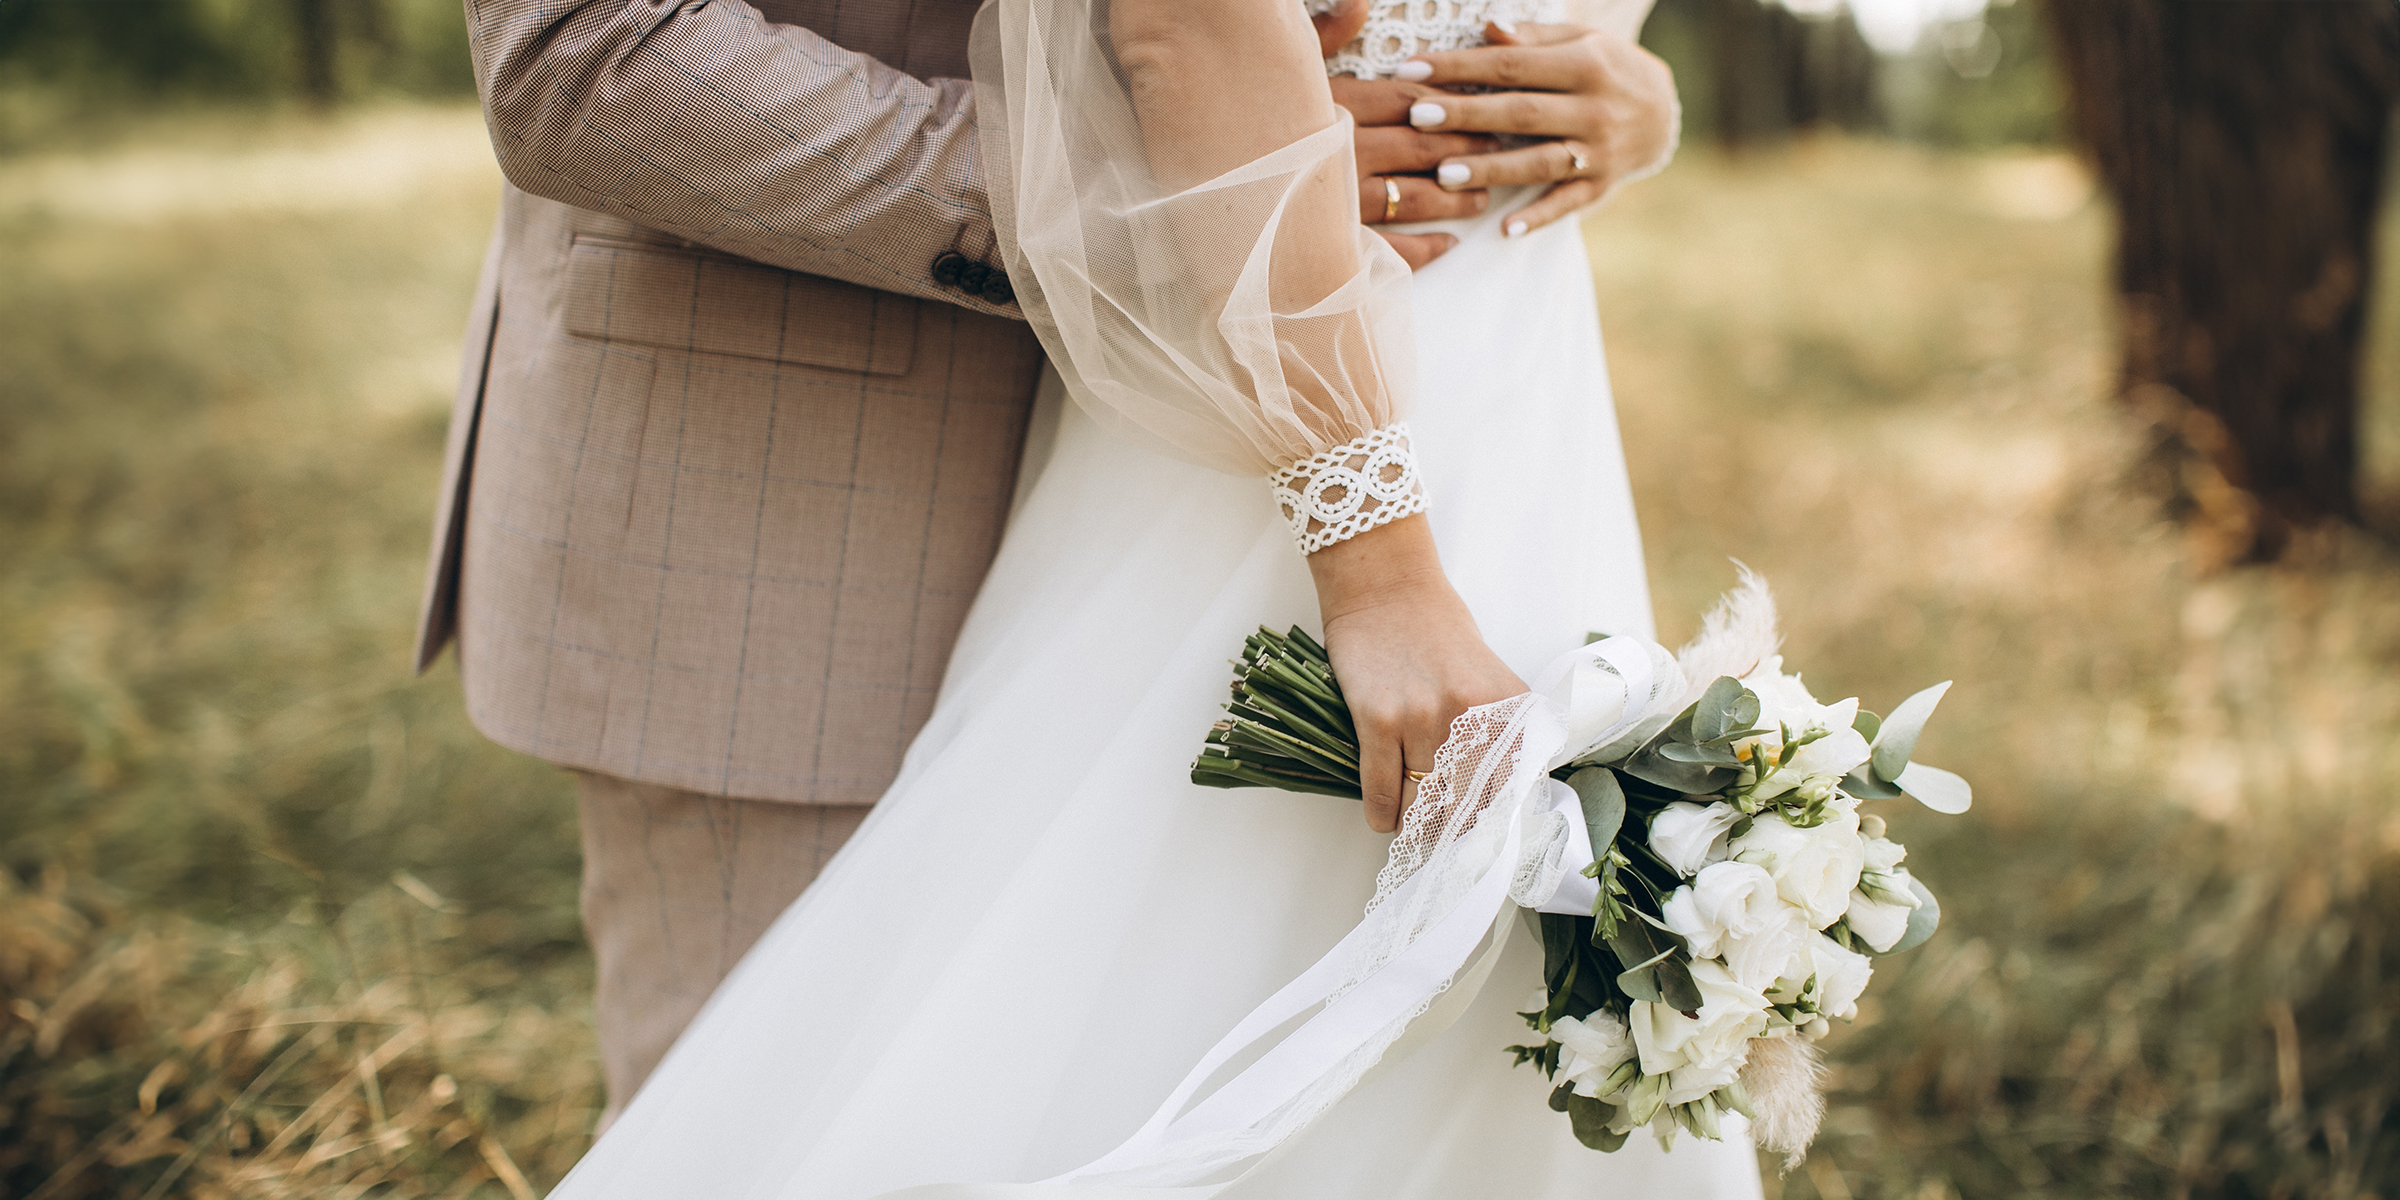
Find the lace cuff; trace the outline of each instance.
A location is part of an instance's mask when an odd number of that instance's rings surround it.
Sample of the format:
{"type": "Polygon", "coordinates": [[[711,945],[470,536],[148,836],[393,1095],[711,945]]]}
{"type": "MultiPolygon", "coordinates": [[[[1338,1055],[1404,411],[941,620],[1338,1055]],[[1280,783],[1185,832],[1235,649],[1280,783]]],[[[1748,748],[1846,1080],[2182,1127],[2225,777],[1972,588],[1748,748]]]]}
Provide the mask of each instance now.
{"type": "Polygon", "coordinates": [[[1402,517],[1425,511],[1427,504],[1405,423],[1395,423],[1276,471],[1269,479],[1276,502],[1305,556],[1402,517]]]}

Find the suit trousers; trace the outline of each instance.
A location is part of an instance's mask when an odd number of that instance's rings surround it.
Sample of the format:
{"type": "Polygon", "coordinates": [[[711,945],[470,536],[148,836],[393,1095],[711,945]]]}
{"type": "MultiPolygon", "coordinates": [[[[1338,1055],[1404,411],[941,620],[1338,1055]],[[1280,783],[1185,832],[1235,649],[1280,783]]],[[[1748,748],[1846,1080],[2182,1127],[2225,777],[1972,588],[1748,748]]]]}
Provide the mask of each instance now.
{"type": "Polygon", "coordinates": [[[614,1120],[723,978],[856,830],[871,807],[748,800],[690,791],[589,772],[576,772],[584,857],[580,908],[597,967],[596,1008],[598,1036],[608,1100],[601,1127],[614,1120]]]}

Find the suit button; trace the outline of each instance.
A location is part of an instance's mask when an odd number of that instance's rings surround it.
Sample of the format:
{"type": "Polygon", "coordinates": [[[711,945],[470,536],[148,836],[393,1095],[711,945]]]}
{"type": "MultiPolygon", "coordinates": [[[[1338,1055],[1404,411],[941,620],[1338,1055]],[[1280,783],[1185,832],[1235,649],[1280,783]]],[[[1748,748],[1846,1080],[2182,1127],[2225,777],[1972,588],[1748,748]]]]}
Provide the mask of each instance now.
{"type": "Polygon", "coordinates": [[[979,294],[991,270],[987,265],[979,262],[969,262],[958,270],[956,284],[959,289],[971,295],[979,294]]]}
{"type": "Polygon", "coordinates": [[[1013,286],[1005,271],[993,270],[985,281],[982,290],[982,296],[986,301],[995,305],[1006,305],[1014,300],[1013,286]]]}
{"type": "Polygon", "coordinates": [[[962,255],[955,251],[946,251],[938,256],[931,264],[931,275],[936,282],[947,287],[959,286],[962,269],[969,265],[969,261],[962,255]]]}

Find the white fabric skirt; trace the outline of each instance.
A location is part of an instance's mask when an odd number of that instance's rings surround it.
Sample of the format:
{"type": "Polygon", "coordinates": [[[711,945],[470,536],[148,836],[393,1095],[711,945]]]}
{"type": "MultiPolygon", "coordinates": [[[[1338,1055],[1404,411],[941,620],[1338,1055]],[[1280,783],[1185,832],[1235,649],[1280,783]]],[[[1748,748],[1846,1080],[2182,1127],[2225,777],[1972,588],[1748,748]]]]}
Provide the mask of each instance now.
{"type": "MultiPolygon", "coordinates": [[[[573,1199],[860,1200],[916,1184],[1038,1181],[1095,1159],[1134,1131],[1204,1051],[1254,1006],[1324,953],[1357,921],[1385,852],[1350,800],[1191,785],[1187,769],[1227,693],[1231,658],[1256,625],[1316,627],[1309,575],[1261,481],[1228,477],[1115,442],[1070,405],[1036,426],[1028,487],[959,645],[937,709],[895,784],[856,836],[738,967],[627,1111],[553,1195],[573,1199]]],[[[1652,634],[1646,578],[1605,372],[1584,242],[1572,221],[1504,240],[1493,215],[1451,226],[1463,244],[1418,276],[1415,301],[1423,400],[1411,420],[1444,563],[1494,649],[1525,675],[1593,632],[1652,634]]],[[[1502,1052],[1528,1034],[1514,1012],[1539,985],[1539,945],[1519,936],[1465,1017],[1410,1057],[1385,1063],[1333,1110],[1221,1196],[1300,1200],[1536,1200],[1543,1197],[1754,1198],[1761,1191],[1748,1143],[1681,1140],[1670,1154],[1641,1134],[1610,1156],[1578,1146],[1539,1075],[1502,1052]]]]}

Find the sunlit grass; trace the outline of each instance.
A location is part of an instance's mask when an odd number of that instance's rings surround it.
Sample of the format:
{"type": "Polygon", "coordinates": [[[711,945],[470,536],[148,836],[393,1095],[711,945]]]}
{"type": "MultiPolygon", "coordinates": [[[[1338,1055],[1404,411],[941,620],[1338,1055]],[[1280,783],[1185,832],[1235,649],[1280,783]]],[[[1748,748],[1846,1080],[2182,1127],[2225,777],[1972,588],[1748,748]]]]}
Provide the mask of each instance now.
{"type": "Polygon", "coordinates": [[[540,1180],[571,1163],[594,1103],[585,961],[574,922],[576,850],[571,808],[557,772],[494,749],[467,728],[448,677],[412,682],[406,654],[460,330],[499,184],[472,110],[374,112],[333,122],[176,119],[107,152],[0,159],[0,535],[0,850],[22,884],[1,899],[0,1194],[138,1196],[171,1169],[178,1194],[315,1195],[396,1171],[409,1195],[493,1179],[502,1146],[540,1180]],[[389,1063],[361,1074],[357,1062],[414,1028],[389,1063]],[[416,898],[389,883],[402,871],[419,882],[416,898]]]}
{"type": "MultiPolygon", "coordinates": [[[[2106,397],[2114,358],[2103,284],[2109,222],[2063,159],[1947,157],[1885,145],[1825,141],[1753,161],[1692,157],[1588,226],[1663,620],[1672,634],[1740,556],[1779,584],[1793,656],[1821,692],[1889,702],[1916,678],[1959,679],[1922,751],[1978,782],[1978,810],[1963,822],[1895,808],[1894,825],[1946,905],[1943,935],[1886,970],[1836,1051],[1838,1099],[1818,1154],[1784,1196],[2389,1195],[2400,1168],[2391,1022],[2400,1014],[2400,978],[2383,944],[2400,926],[2400,806],[2388,747],[2400,729],[2400,564],[2368,538],[2331,538],[2283,569],[2198,578],[2142,488],[2129,435],[2106,397]]],[[[2395,397],[2379,392],[2371,420],[2389,425],[2395,397]]]]}
{"type": "MultiPolygon", "coordinates": [[[[1664,632],[1682,635],[1740,558],[1768,573],[1785,601],[1791,653],[1819,691],[1887,704],[1926,678],[1959,679],[1923,751],[1978,782],[1976,813],[1953,821],[1887,808],[1948,914],[1942,936],[1885,971],[1838,1053],[1837,1103],[1818,1157],[1773,1187],[1790,1197],[2392,1194],[2391,1023],[2400,1006],[2383,941],[2400,925],[2400,825],[2387,746],[2400,732],[2400,567],[2364,540],[2333,540],[2290,568],[2197,579],[2131,476],[2131,441],[2108,402],[2107,216],[2067,160],[1828,141],[1732,162],[1698,149],[1591,220],[1593,257],[1664,632]]],[[[486,745],[465,725],[447,669],[414,683],[406,658],[458,338],[498,186],[471,109],[404,109],[317,122],[181,115],[95,148],[0,160],[0,847],[0,1194],[16,1197],[507,1195],[553,1182],[580,1150],[595,1103],[571,806],[558,773],[486,745]]],[[[2377,429],[2400,427],[2400,375],[2379,359],[2377,429]]]]}

